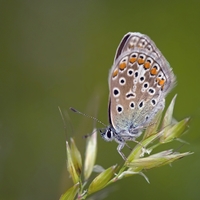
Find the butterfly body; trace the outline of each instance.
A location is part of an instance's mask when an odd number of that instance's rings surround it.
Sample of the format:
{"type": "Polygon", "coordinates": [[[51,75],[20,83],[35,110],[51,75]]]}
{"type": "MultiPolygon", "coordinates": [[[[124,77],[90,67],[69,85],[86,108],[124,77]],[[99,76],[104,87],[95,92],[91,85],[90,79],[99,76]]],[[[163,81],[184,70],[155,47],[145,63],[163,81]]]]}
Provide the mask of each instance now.
{"type": "Polygon", "coordinates": [[[101,132],[102,137],[107,141],[115,140],[119,144],[117,150],[124,159],[125,157],[121,151],[128,140],[134,140],[141,135],[143,130],[150,124],[158,111],[164,109],[165,103],[165,97],[174,86],[175,84],[175,77],[169,64],[152,40],[146,35],[139,33],[127,33],[122,39],[117,49],[113,64],[110,71],[108,80],[109,82],[109,89],[110,93],[109,98],[109,107],[108,109],[110,125],[105,130],[101,132]]]}

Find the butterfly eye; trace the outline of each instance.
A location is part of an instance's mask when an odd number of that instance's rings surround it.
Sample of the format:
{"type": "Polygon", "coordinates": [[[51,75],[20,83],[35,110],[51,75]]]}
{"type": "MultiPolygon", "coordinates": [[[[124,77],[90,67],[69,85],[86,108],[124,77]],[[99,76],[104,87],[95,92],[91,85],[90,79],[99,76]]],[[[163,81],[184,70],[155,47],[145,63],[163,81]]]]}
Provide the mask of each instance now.
{"type": "Polygon", "coordinates": [[[113,132],[109,127],[108,129],[104,131],[100,131],[101,133],[102,138],[107,141],[112,141],[114,137],[113,132]]]}
{"type": "Polygon", "coordinates": [[[111,139],[112,137],[112,130],[111,132],[110,130],[106,132],[106,134],[107,138],[111,139]]]}

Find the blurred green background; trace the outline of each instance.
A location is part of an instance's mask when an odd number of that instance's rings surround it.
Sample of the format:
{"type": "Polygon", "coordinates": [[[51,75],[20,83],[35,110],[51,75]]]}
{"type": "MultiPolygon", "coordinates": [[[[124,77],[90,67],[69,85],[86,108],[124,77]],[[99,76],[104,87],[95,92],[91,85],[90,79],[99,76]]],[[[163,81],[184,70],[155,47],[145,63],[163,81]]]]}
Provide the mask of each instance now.
{"type": "MultiPolygon", "coordinates": [[[[145,172],[152,184],[148,184],[142,176],[134,176],[118,182],[110,187],[106,199],[200,199],[200,135],[199,131],[200,115],[200,89],[198,85],[200,68],[200,44],[200,2],[192,0],[182,1],[127,1],[94,1],[90,0],[80,1],[44,1],[0,1],[0,10],[0,106],[0,200],[7,200],[41,200],[56,200],[68,188],[73,185],[66,168],[66,159],[65,146],[66,132],[58,109],[58,105],[65,114],[69,112],[69,118],[65,117],[67,125],[67,133],[74,138],[84,156],[85,141],[83,135],[91,133],[95,123],[87,118],[70,112],[68,108],[72,106],[107,123],[108,82],[107,82],[108,72],[112,64],[116,48],[124,34],[130,31],[145,33],[151,37],[170,63],[177,77],[178,85],[167,97],[167,105],[174,95],[178,94],[175,108],[174,117],[178,120],[191,116],[190,129],[182,138],[191,144],[182,146],[180,142],[175,142],[165,148],[180,148],[179,152],[191,151],[196,153],[170,165],[154,169],[145,172]]],[[[113,143],[106,143],[99,136],[97,163],[106,168],[116,163],[121,164],[122,160],[116,150],[117,145],[113,143]]]]}

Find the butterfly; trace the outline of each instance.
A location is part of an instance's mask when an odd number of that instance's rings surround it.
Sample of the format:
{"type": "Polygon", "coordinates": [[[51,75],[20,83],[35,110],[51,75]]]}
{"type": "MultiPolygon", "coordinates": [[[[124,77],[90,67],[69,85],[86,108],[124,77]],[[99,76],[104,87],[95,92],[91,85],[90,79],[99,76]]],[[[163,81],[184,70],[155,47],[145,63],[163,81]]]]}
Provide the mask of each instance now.
{"type": "Polygon", "coordinates": [[[100,130],[101,135],[104,140],[109,141],[115,140],[118,144],[117,150],[123,159],[127,159],[121,151],[126,144],[126,141],[135,141],[142,133],[145,128],[149,126],[158,111],[163,110],[165,106],[165,98],[166,96],[176,84],[176,78],[169,64],[155,44],[148,36],[137,32],[128,32],[122,39],[116,51],[113,64],[109,73],[108,81],[109,83],[109,101],[108,105],[109,127],[100,130]]]}

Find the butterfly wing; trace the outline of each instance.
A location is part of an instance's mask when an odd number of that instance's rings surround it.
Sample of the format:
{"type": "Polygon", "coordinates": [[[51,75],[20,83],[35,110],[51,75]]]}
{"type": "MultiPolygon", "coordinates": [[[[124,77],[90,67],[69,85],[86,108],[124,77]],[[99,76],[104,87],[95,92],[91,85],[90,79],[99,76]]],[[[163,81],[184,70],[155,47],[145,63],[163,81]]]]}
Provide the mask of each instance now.
{"type": "Polygon", "coordinates": [[[135,128],[147,125],[155,115],[155,113],[164,107],[165,97],[168,92],[172,89],[175,84],[175,77],[167,61],[151,39],[147,36],[140,33],[127,33],[123,38],[117,49],[113,65],[110,72],[109,77],[110,100],[109,107],[109,116],[111,124],[117,132],[126,131],[128,132],[131,128],[135,128]]]}

